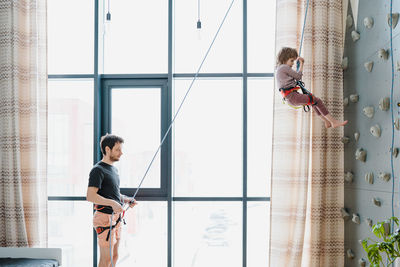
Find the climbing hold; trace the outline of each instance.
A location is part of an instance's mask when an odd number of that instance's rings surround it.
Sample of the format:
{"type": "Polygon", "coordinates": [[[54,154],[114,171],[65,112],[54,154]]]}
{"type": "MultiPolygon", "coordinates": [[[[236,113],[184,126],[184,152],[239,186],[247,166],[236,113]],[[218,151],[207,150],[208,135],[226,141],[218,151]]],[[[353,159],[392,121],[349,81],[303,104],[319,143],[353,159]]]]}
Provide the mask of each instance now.
{"type": "Polygon", "coordinates": [[[372,118],[374,115],[374,107],[372,106],[367,106],[363,108],[363,111],[364,115],[368,117],[368,118],[372,118]]]}
{"type": "Polygon", "coordinates": [[[369,62],[365,62],[364,65],[365,69],[369,72],[370,72],[372,71],[374,62],[372,61],[367,61],[369,62]]]}
{"type": "Polygon", "coordinates": [[[348,57],[344,57],[342,60],[342,69],[345,70],[348,68],[348,57]]]}
{"type": "Polygon", "coordinates": [[[358,32],[353,30],[351,33],[351,36],[353,40],[353,42],[355,42],[360,39],[360,33],[358,33],[358,32]]]}
{"type": "Polygon", "coordinates": [[[359,266],[364,267],[366,266],[366,260],[362,258],[360,260],[359,258],[358,264],[359,262],[359,266]]]}
{"type": "Polygon", "coordinates": [[[345,99],[344,97],[343,103],[344,107],[347,107],[349,104],[349,99],[347,96],[345,99]]]}
{"type": "MultiPolygon", "coordinates": [[[[394,29],[396,26],[398,22],[399,17],[399,13],[392,13],[392,28],[394,29]]],[[[388,24],[389,28],[391,25],[391,15],[389,14],[387,16],[388,24]]]]}
{"type": "Polygon", "coordinates": [[[372,172],[369,172],[365,174],[365,178],[366,182],[370,183],[368,184],[373,184],[374,180],[374,176],[372,172]]]}
{"type": "Polygon", "coordinates": [[[396,64],[396,70],[399,71],[400,71],[400,61],[397,61],[396,64]]]}
{"type": "Polygon", "coordinates": [[[346,144],[349,143],[350,139],[349,137],[345,136],[341,138],[342,143],[346,144]]]}
{"type": "Polygon", "coordinates": [[[360,224],[360,218],[358,214],[354,214],[353,212],[353,216],[352,221],[357,224],[360,224]]]}
{"type": "Polygon", "coordinates": [[[379,49],[378,52],[378,56],[382,59],[387,60],[389,55],[388,51],[384,49],[379,49]]]}
{"type": "Polygon", "coordinates": [[[366,218],[365,221],[368,226],[371,227],[373,226],[373,222],[372,219],[368,218],[366,218]]]}
{"type": "Polygon", "coordinates": [[[365,17],[363,23],[364,21],[364,26],[369,29],[373,27],[374,23],[374,21],[372,17],[365,17]]]}
{"type": "Polygon", "coordinates": [[[390,224],[388,222],[384,222],[383,224],[384,232],[386,236],[389,235],[390,231],[390,224]]]}
{"type": "Polygon", "coordinates": [[[345,208],[341,208],[341,213],[342,217],[346,222],[349,218],[350,220],[350,215],[345,208]]]}
{"type": "Polygon", "coordinates": [[[399,130],[400,130],[400,122],[399,118],[396,118],[394,124],[396,129],[399,130]]]}
{"type": "Polygon", "coordinates": [[[360,148],[356,150],[355,156],[356,160],[358,160],[364,162],[366,161],[367,152],[364,150],[362,149],[364,148],[360,148]]]}
{"type": "Polygon", "coordinates": [[[346,19],[346,24],[347,28],[351,28],[353,25],[353,19],[351,15],[348,15],[346,19]]]}
{"type": "Polygon", "coordinates": [[[396,159],[397,157],[399,152],[399,148],[394,148],[392,152],[392,154],[396,159]]]}
{"type": "Polygon", "coordinates": [[[360,134],[359,132],[355,132],[354,135],[355,141],[357,142],[359,140],[360,134]]]}
{"type": "Polygon", "coordinates": [[[381,201],[377,198],[373,198],[373,200],[372,200],[375,205],[379,207],[381,206],[381,201]]]}
{"type": "Polygon", "coordinates": [[[384,97],[386,98],[381,98],[379,103],[379,107],[382,111],[386,111],[389,110],[390,106],[390,98],[388,97],[384,97]]]}
{"type": "Polygon", "coordinates": [[[357,103],[359,99],[359,95],[357,94],[354,94],[350,95],[350,101],[354,103],[357,103]]]}
{"type": "Polygon", "coordinates": [[[388,182],[390,180],[391,176],[391,175],[390,173],[386,173],[382,172],[379,174],[379,178],[380,178],[386,182],[388,182]]]}
{"type": "Polygon", "coordinates": [[[381,135],[381,129],[379,125],[377,124],[375,125],[370,128],[370,132],[374,137],[379,138],[381,135]]]}
{"type": "Polygon", "coordinates": [[[355,256],[352,250],[350,249],[348,249],[347,252],[347,257],[350,259],[354,259],[355,256]]]}
{"type": "Polygon", "coordinates": [[[344,176],[344,178],[345,182],[350,183],[352,183],[354,175],[352,172],[346,172],[344,176]]]}

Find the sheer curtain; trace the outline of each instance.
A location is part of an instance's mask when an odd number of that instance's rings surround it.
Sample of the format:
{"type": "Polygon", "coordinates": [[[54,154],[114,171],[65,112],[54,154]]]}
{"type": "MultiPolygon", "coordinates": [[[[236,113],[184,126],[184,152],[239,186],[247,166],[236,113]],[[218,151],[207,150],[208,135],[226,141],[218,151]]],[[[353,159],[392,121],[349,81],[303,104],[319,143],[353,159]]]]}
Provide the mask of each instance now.
{"type": "MultiPolygon", "coordinates": [[[[276,87],[275,92],[272,175],[270,255],[270,266],[344,266],[344,224],[339,212],[344,203],[343,166],[343,144],[339,141],[343,134],[343,128],[325,129],[323,124],[316,114],[306,113],[300,109],[293,109],[282,103],[281,97],[276,87]]],[[[341,66],[343,50],[342,1],[332,0],[310,0],[302,51],[305,62],[303,79],[308,89],[323,100],[331,114],[338,118],[343,118],[343,78],[341,66]]],[[[306,4],[306,0],[277,0],[276,52],[283,46],[299,48],[306,4]]]]}
{"type": "Polygon", "coordinates": [[[1,173],[0,188],[0,246],[14,247],[12,246],[47,246],[47,186],[46,182],[47,154],[47,95],[46,0],[23,0],[19,1],[5,0],[0,3],[0,116],[0,169],[1,173]]]}

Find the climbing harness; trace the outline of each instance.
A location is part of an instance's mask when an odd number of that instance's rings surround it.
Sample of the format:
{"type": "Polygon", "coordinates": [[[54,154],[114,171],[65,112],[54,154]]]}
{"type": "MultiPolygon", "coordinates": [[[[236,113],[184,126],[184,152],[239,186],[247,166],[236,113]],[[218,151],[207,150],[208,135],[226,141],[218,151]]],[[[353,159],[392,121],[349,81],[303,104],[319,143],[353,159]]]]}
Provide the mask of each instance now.
{"type": "Polygon", "coordinates": [[[311,111],[310,110],[310,105],[313,106],[317,104],[317,101],[314,101],[314,98],[311,92],[306,89],[304,85],[304,82],[300,81],[297,81],[297,85],[301,88],[302,93],[308,95],[309,99],[308,103],[305,105],[303,105],[303,108],[305,112],[311,111]]]}
{"type": "MultiPolygon", "coordinates": [[[[301,93],[308,95],[309,99],[309,100],[306,104],[302,105],[304,111],[306,112],[310,111],[310,105],[313,106],[317,104],[317,101],[315,101],[313,96],[312,93],[307,90],[304,86],[304,82],[300,81],[297,81],[297,85],[296,87],[288,88],[280,88],[279,90],[281,93],[283,97],[283,101],[286,101],[286,96],[295,91],[297,92],[299,89],[303,92],[301,93]]],[[[293,108],[298,109],[302,107],[300,106],[294,106],[287,103],[287,104],[293,108]]]]}
{"type": "Polygon", "coordinates": [[[106,241],[109,241],[110,251],[111,266],[114,267],[113,259],[112,246],[112,230],[118,226],[121,222],[121,221],[125,224],[126,224],[124,219],[123,218],[125,211],[119,214],[118,218],[113,226],[112,221],[112,220],[114,216],[114,211],[109,212],[108,206],[104,206],[95,204],[93,209],[97,211],[95,212],[101,212],[106,214],[110,214],[110,226],[99,226],[95,227],[95,232],[96,230],[97,235],[99,235],[108,230],[107,236],[106,237],[106,241]]]}
{"type": "Polygon", "coordinates": [[[297,87],[285,88],[280,88],[279,90],[281,93],[283,97],[284,98],[290,94],[291,93],[295,91],[297,92],[300,88],[298,85],[297,87]]]}
{"type": "Polygon", "coordinates": [[[281,92],[282,96],[282,100],[283,104],[286,104],[295,109],[299,109],[305,106],[294,106],[286,102],[286,96],[290,94],[291,92],[296,91],[296,92],[301,88],[299,87],[293,87],[291,88],[280,88],[279,91],[281,92]]]}
{"type": "MultiPolygon", "coordinates": [[[[119,214],[119,216],[114,225],[112,225],[112,220],[110,226],[99,226],[95,228],[96,233],[99,235],[103,233],[104,231],[109,230],[108,235],[107,233],[106,241],[109,241],[111,230],[115,228],[121,221],[125,224],[126,224],[124,219],[123,218],[125,212],[121,213],[123,214],[119,214]]],[[[95,210],[103,213],[110,214],[111,214],[111,219],[112,219],[114,212],[107,212],[107,210],[105,210],[105,206],[102,206],[95,204],[94,207],[95,210]]]]}

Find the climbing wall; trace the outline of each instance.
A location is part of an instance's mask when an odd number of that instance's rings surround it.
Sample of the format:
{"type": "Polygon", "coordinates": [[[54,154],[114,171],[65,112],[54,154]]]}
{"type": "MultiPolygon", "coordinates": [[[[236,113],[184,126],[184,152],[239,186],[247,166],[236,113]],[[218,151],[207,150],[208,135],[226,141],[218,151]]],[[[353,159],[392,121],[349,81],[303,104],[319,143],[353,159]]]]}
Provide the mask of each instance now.
{"type": "MultiPolygon", "coordinates": [[[[369,263],[363,265],[361,258],[367,260],[367,256],[358,240],[373,236],[370,225],[391,217],[392,213],[392,190],[393,178],[391,172],[391,157],[392,123],[390,105],[390,93],[392,77],[390,53],[390,30],[388,22],[388,17],[390,10],[390,1],[360,0],[358,7],[358,16],[354,16],[350,4],[348,12],[343,66],[344,70],[344,93],[345,117],[349,122],[344,131],[345,135],[342,141],[345,143],[345,208],[342,212],[345,220],[345,266],[369,266],[369,263]],[[353,17],[358,17],[357,21],[353,21],[353,17]]],[[[396,103],[400,101],[400,83],[398,67],[400,42],[400,26],[395,26],[396,20],[393,16],[393,39],[395,79],[394,94],[394,119],[399,118],[399,110],[396,103]]],[[[393,157],[395,176],[394,195],[394,209],[396,217],[400,215],[399,198],[399,186],[400,154],[393,157]]],[[[400,147],[400,132],[395,127],[395,148],[400,147]]],[[[393,14],[400,11],[400,1],[394,1],[393,8],[393,14]]]]}

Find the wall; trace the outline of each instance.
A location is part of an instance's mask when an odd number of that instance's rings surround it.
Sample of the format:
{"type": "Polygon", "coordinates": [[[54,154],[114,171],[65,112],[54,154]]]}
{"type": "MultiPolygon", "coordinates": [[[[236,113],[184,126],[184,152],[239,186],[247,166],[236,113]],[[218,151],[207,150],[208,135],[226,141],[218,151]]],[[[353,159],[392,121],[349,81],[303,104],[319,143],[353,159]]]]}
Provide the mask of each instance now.
{"type": "MultiPolygon", "coordinates": [[[[379,58],[378,49],[390,49],[390,31],[387,21],[387,15],[390,9],[390,1],[360,0],[357,25],[357,30],[360,34],[360,39],[354,43],[351,37],[351,32],[355,26],[347,29],[346,35],[344,56],[348,58],[348,67],[344,72],[344,97],[354,94],[359,94],[359,101],[355,103],[350,102],[349,106],[345,107],[345,117],[349,122],[345,129],[345,136],[350,137],[350,142],[345,145],[345,171],[352,171],[354,175],[353,183],[345,183],[345,206],[351,215],[359,213],[361,224],[356,224],[349,220],[345,222],[345,250],[350,249],[354,252],[355,258],[351,260],[346,257],[346,266],[359,266],[358,262],[360,258],[368,259],[358,240],[373,236],[365,220],[370,217],[374,224],[392,216],[392,187],[393,177],[387,183],[378,177],[380,172],[391,172],[390,151],[392,134],[391,117],[391,110],[383,111],[379,109],[379,102],[381,97],[390,97],[391,79],[391,63],[390,56],[387,60],[379,58]],[[355,152],[357,148],[362,148],[368,152],[366,162],[362,162],[355,159],[355,152]],[[363,108],[370,105],[374,107],[375,113],[371,119],[363,115],[363,108]],[[370,127],[377,124],[381,127],[381,137],[377,138],[370,133],[370,127]],[[371,16],[374,21],[373,27],[369,29],[364,26],[363,21],[366,16],[371,16]],[[374,183],[370,184],[366,182],[364,177],[367,172],[374,172],[374,183]],[[368,61],[374,61],[372,72],[368,72],[363,65],[368,61]],[[375,206],[371,200],[375,197],[379,198],[382,204],[380,208],[375,206]],[[357,143],[354,138],[354,134],[357,130],[361,134],[357,143]]],[[[398,55],[400,26],[398,25],[393,31],[394,62],[400,59],[398,55]]],[[[399,72],[395,70],[396,74],[394,100],[395,104],[400,101],[399,95],[400,87],[399,72]]],[[[399,217],[398,185],[399,180],[395,178],[395,199],[394,203],[395,215],[399,217]]],[[[395,173],[400,170],[400,154],[394,161],[395,173]]],[[[399,147],[400,132],[395,129],[395,147],[399,147]]],[[[400,12],[399,3],[393,3],[393,12],[400,12]]],[[[398,110],[396,106],[393,114],[398,118],[398,110]]],[[[349,4],[349,14],[351,14],[351,9],[349,4]]]]}

